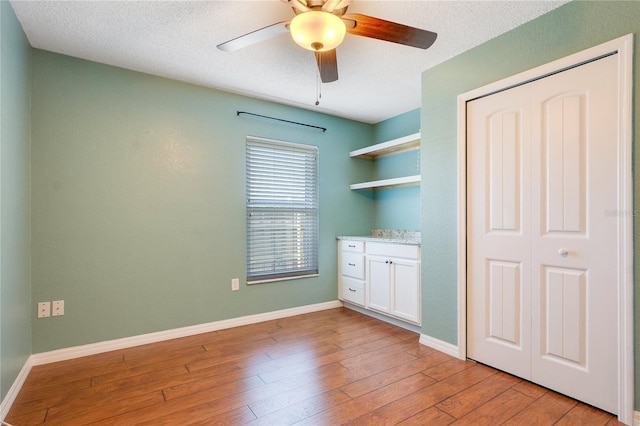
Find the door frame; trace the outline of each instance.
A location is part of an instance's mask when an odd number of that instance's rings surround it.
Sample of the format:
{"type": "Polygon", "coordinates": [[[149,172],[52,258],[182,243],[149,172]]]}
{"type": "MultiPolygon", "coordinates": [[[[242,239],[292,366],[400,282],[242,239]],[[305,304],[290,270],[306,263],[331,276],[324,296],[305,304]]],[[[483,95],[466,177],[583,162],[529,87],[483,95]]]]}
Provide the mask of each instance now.
{"type": "Polygon", "coordinates": [[[618,329],[619,333],[618,374],[618,420],[626,424],[632,424],[634,416],[633,337],[633,221],[634,214],[633,197],[632,154],[633,135],[632,131],[633,97],[633,33],[613,40],[459,95],[457,101],[457,189],[458,203],[457,220],[458,242],[457,246],[458,274],[458,331],[457,338],[459,359],[466,359],[467,353],[467,234],[466,141],[466,103],[470,101],[534,81],[615,53],[618,57],[619,101],[618,131],[619,137],[618,167],[619,171],[618,178],[619,186],[617,212],[619,220],[618,229],[620,235],[618,266],[618,304],[619,308],[618,329]]]}

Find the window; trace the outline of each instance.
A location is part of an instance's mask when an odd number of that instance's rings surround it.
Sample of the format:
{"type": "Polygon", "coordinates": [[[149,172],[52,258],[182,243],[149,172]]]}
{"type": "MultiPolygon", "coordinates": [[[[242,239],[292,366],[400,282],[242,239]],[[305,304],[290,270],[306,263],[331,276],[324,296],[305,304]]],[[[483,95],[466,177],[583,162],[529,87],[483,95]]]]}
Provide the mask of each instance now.
{"type": "Polygon", "coordinates": [[[247,283],[272,281],[318,274],[318,149],[314,146],[277,141],[252,137],[248,137],[246,143],[247,253],[247,283]]]}

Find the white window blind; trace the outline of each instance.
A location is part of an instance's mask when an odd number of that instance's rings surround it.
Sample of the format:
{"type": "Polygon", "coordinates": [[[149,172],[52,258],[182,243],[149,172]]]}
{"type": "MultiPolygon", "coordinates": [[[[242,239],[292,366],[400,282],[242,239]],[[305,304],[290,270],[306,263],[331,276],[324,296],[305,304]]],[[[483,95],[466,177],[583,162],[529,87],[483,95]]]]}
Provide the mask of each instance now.
{"type": "Polygon", "coordinates": [[[246,142],[246,185],[247,207],[247,282],[252,283],[318,274],[318,149],[314,146],[249,137],[246,142]]]}

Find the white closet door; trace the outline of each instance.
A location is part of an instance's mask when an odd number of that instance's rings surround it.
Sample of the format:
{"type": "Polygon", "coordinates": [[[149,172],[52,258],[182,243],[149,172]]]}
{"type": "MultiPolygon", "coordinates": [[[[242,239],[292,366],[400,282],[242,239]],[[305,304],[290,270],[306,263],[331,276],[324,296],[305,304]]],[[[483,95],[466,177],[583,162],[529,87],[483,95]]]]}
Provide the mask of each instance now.
{"type": "Polygon", "coordinates": [[[469,357],[522,377],[531,377],[531,234],[527,228],[531,222],[530,171],[530,100],[527,88],[516,88],[507,92],[503,92],[471,102],[467,107],[468,126],[467,159],[468,253],[468,350],[469,357]]]}
{"type": "Polygon", "coordinates": [[[468,356],[612,412],[617,411],[617,292],[616,288],[618,233],[613,206],[617,205],[617,124],[616,56],[611,56],[549,77],[467,103],[468,214],[468,356]]]}
{"type": "Polygon", "coordinates": [[[533,242],[532,258],[533,308],[532,328],[533,346],[532,380],[611,412],[617,412],[618,308],[617,270],[618,224],[615,209],[617,205],[618,150],[617,119],[617,56],[613,55],[567,71],[531,84],[533,112],[532,140],[536,142],[533,150],[532,165],[534,206],[531,227],[533,242]]]}

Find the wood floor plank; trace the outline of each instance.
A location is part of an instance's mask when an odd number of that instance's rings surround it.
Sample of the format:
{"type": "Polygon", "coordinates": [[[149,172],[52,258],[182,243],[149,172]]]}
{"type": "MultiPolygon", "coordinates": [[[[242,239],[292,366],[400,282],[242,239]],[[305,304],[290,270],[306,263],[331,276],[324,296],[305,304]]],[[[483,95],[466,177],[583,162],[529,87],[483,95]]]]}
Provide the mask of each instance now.
{"type": "Polygon", "coordinates": [[[513,390],[520,392],[535,399],[537,399],[541,397],[548,392],[548,389],[542,387],[525,380],[521,380],[523,381],[513,387],[513,390]]]}
{"type": "MultiPolygon", "coordinates": [[[[260,373],[260,377],[267,383],[275,382],[283,379],[287,377],[314,370],[319,367],[337,362],[359,355],[368,349],[351,348],[349,349],[336,351],[319,356],[315,358],[310,362],[307,358],[289,363],[278,368],[268,371],[260,373]]],[[[370,351],[376,348],[369,348],[370,351]]]]}
{"type": "Polygon", "coordinates": [[[270,336],[278,342],[288,342],[297,340],[303,338],[316,339],[333,337],[337,335],[333,329],[333,325],[320,325],[322,326],[317,326],[299,329],[294,329],[282,328],[277,331],[270,334],[270,336]]]}
{"type": "Polygon", "coordinates": [[[247,425],[254,426],[290,425],[341,404],[342,404],[352,399],[338,389],[336,389],[290,404],[279,410],[262,416],[253,421],[247,423],[247,425]]]}
{"type": "Polygon", "coordinates": [[[251,371],[257,374],[263,374],[271,372],[278,369],[287,368],[295,364],[311,364],[316,363],[317,359],[326,355],[334,354],[342,350],[338,346],[330,345],[318,346],[311,350],[307,347],[303,345],[298,345],[294,346],[286,345],[287,350],[282,353],[278,352],[274,358],[271,351],[267,353],[269,360],[252,366],[251,371]]]}
{"type": "MultiPolygon", "coordinates": [[[[149,348],[143,352],[123,352],[124,362],[130,367],[135,367],[143,365],[150,364],[161,361],[165,362],[170,359],[181,359],[196,354],[201,354],[206,352],[204,345],[190,345],[181,347],[179,346],[164,348],[149,348]]],[[[180,343],[174,343],[174,345],[178,345],[180,343]]]]}
{"type": "Polygon", "coordinates": [[[534,399],[512,389],[508,389],[485,404],[479,406],[458,420],[455,424],[461,426],[466,425],[489,426],[501,424],[534,402],[534,399]]]}
{"type": "MultiPolygon", "coordinates": [[[[97,423],[101,425],[120,425],[126,422],[155,424],[173,424],[184,418],[188,418],[192,421],[204,420],[211,417],[293,389],[315,383],[315,377],[307,374],[301,374],[287,378],[281,382],[263,385],[248,389],[237,389],[237,393],[231,389],[225,388],[225,392],[215,392],[215,388],[200,391],[169,400],[157,407],[145,408],[124,416],[119,416],[97,423]]],[[[338,374],[349,370],[337,364],[332,364],[320,368],[326,369],[323,373],[330,374],[338,374]]]]}
{"type": "MultiPolygon", "coordinates": [[[[50,376],[39,377],[28,377],[23,386],[26,392],[32,391],[39,392],[46,392],[47,389],[64,386],[76,388],[82,388],[90,386],[92,375],[98,373],[105,371],[105,367],[100,369],[80,370],[67,374],[58,374],[50,376]]],[[[123,367],[118,366],[113,368],[116,370],[123,367]]]]}
{"type": "Polygon", "coordinates": [[[439,381],[445,379],[445,378],[458,373],[474,365],[474,361],[465,361],[457,359],[454,359],[450,357],[448,361],[437,365],[430,368],[424,371],[424,375],[425,374],[439,381]]]}
{"type": "MultiPolygon", "coordinates": [[[[411,350],[406,351],[417,358],[421,358],[436,353],[442,353],[430,347],[420,344],[412,346],[411,350]]],[[[411,340],[418,339],[418,336],[413,335],[411,338],[406,340],[411,340]]]]}
{"type": "Polygon", "coordinates": [[[235,391],[250,389],[264,385],[264,382],[257,376],[250,376],[242,375],[232,381],[226,382],[221,382],[216,376],[206,379],[198,380],[174,386],[163,390],[163,395],[167,401],[182,397],[183,396],[194,394],[205,391],[209,392],[212,400],[235,391]]]}
{"type": "Polygon", "coordinates": [[[75,372],[79,370],[85,370],[93,368],[98,368],[103,369],[108,366],[112,367],[115,365],[124,363],[124,355],[120,352],[106,352],[108,353],[98,354],[88,357],[83,357],[41,365],[34,366],[28,376],[36,382],[40,382],[44,378],[48,379],[52,377],[61,376],[75,372]]]}
{"type": "Polygon", "coordinates": [[[503,424],[507,426],[532,425],[539,425],[541,426],[554,424],[573,408],[577,405],[576,401],[562,395],[550,391],[545,394],[534,402],[521,411],[516,414],[503,424]]]}
{"type": "MultiPolygon", "coordinates": [[[[136,376],[132,379],[128,379],[125,381],[110,382],[104,385],[92,387],[83,390],[59,388],[56,393],[36,399],[13,405],[18,410],[27,412],[43,409],[54,406],[63,406],[67,404],[75,404],[79,403],[90,404],[92,400],[101,399],[116,400],[137,397],[148,394],[153,391],[161,391],[163,389],[185,381],[184,375],[166,376],[162,374],[148,374],[144,376],[136,376]]],[[[182,369],[183,373],[187,370],[182,369]]]]}
{"type": "Polygon", "coordinates": [[[207,355],[211,357],[223,355],[248,353],[252,354],[255,353],[256,348],[260,348],[262,350],[273,346],[277,346],[278,342],[271,337],[263,337],[258,339],[247,339],[244,341],[240,340],[226,341],[226,340],[213,343],[209,343],[202,346],[207,353],[207,355]]]}
{"type": "Polygon", "coordinates": [[[384,424],[404,421],[410,417],[465,389],[469,386],[496,374],[495,370],[479,364],[473,364],[472,368],[467,369],[457,374],[438,382],[429,377],[432,382],[430,386],[426,387],[420,392],[414,392],[389,403],[382,407],[369,410],[356,418],[353,422],[362,425],[379,423],[384,424]]]}
{"type": "Polygon", "coordinates": [[[162,425],[276,425],[299,424],[328,425],[349,423],[353,425],[442,425],[456,423],[525,425],[542,424],[619,426],[614,416],[478,363],[459,360],[420,344],[418,334],[344,308],[337,308],[128,348],[33,368],[5,419],[16,426],[53,425],[77,426],[88,424],[95,426],[162,425]]]}
{"type": "Polygon", "coordinates": [[[161,392],[153,392],[146,395],[114,401],[110,400],[98,399],[91,401],[85,401],[81,404],[75,404],[51,407],[47,413],[45,424],[50,425],[84,425],[103,418],[115,415],[120,415],[137,410],[141,407],[153,406],[164,402],[161,392]]]}
{"type": "Polygon", "coordinates": [[[497,373],[473,385],[437,404],[436,407],[455,418],[460,418],[496,397],[497,395],[501,394],[506,390],[521,382],[521,380],[505,373],[497,373]]]}
{"type": "Polygon", "coordinates": [[[40,425],[45,422],[46,416],[48,409],[42,409],[30,411],[15,410],[12,408],[5,419],[5,421],[12,425],[17,426],[25,426],[40,425]]]}
{"type": "Polygon", "coordinates": [[[607,425],[611,420],[615,420],[615,416],[582,403],[579,403],[555,424],[561,426],[600,426],[607,425]]]}
{"type": "Polygon", "coordinates": [[[417,373],[448,360],[450,356],[439,352],[435,352],[425,357],[416,359],[385,370],[375,374],[369,375],[364,379],[351,383],[341,389],[352,398],[354,398],[396,381],[417,373]]]}
{"type": "Polygon", "coordinates": [[[319,371],[314,380],[312,386],[301,386],[285,391],[279,393],[271,397],[259,400],[248,405],[252,411],[257,417],[261,417],[302,401],[307,400],[319,394],[325,393],[327,391],[334,390],[345,384],[350,383],[358,378],[357,373],[348,370],[337,372],[327,370],[324,372],[319,371]]]}
{"type": "Polygon", "coordinates": [[[199,360],[186,363],[186,367],[190,372],[194,372],[205,369],[211,370],[211,368],[226,372],[241,368],[247,365],[253,365],[269,361],[271,360],[266,354],[256,354],[243,357],[235,355],[231,356],[216,357],[216,356],[204,358],[199,360]]]}
{"type": "Polygon", "coordinates": [[[380,408],[368,412],[353,421],[352,423],[361,425],[376,424],[395,424],[403,421],[429,407],[465,389],[472,383],[482,382],[481,381],[496,374],[494,370],[480,365],[475,365],[472,369],[466,370],[439,382],[429,378],[433,383],[422,391],[409,394],[380,408]]]}
{"type": "Polygon", "coordinates": [[[326,425],[343,424],[389,403],[397,400],[407,395],[411,394],[432,384],[433,380],[422,374],[417,374],[403,379],[364,395],[310,417],[298,423],[300,425],[326,425]]]}
{"type": "Polygon", "coordinates": [[[340,348],[347,349],[357,347],[366,349],[373,347],[383,346],[401,342],[404,340],[384,332],[373,332],[349,339],[344,340],[336,343],[340,348]]]}
{"type": "Polygon", "coordinates": [[[381,343],[382,346],[378,349],[363,353],[341,360],[340,363],[347,368],[351,369],[358,368],[365,364],[377,362],[378,359],[384,360],[384,359],[394,355],[403,356],[407,359],[413,360],[417,358],[406,351],[416,344],[399,340],[399,341],[391,344],[387,344],[388,342],[381,343]]]}
{"type": "Polygon", "coordinates": [[[159,365],[151,364],[153,365],[146,365],[104,374],[92,377],[91,382],[91,387],[98,387],[104,384],[116,382],[120,384],[124,383],[131,384],[139,383],[141,381],[148,380],[149,375],[156,378],[163,377],[171,377],[182,374],[188,373],[189,371],[185,365],[178,365],[174,367],[164,368],[159,365]]]}
{"type": "Polygon", "coordinates": [[[245,424],[256,418],[252,412],[248,407],[244,406],[203,420],[201,420],[186,424],[190,426],[224,426],[245,424]]]}
{"type": "Polygon", "coordinates": [[[448,425],[456,421],[456,419],[443,412],[435,407],[431,407],[418,413],[399,423],[397,425],[408,426],[423,426],[427,425],[432,426],[443,426],[448,425]]]}
{"type": "MultiPolygon", "coordinates": [[[[36,409],[50,406],[66,396],[70,394],[86,392],[90,387],[90,378],[86,378],[75,382],[60,384],[50,384],[46,387],[34,386],[24,386],[14,401],[13,407],[17,410],[21,410],[27,407],[36,409]]],[[[27,379],[28,383],[31,379],[27,379]]]]}

